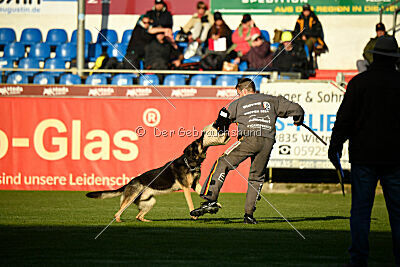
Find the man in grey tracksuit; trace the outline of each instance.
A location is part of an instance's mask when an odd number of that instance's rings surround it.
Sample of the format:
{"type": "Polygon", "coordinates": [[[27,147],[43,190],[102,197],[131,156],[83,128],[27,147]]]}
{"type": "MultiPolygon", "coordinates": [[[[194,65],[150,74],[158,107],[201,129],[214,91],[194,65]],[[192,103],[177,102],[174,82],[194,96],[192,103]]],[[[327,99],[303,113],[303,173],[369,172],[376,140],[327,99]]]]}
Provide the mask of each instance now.
{"type": "Polygon", "coordinates": [[[245,78],[239,81],[236,87],[240,98],[230,104],[228,110],[221,110],[220,115],[225,113],[229,119],[228,124],[235,121],[238,125],[238,141],[234,144],[215,162],[209,175],[202,188],[200,195],[208,201],[202,203],[200,208],[196,209],[191,212],[191,216],[200,216],[206,213],[216,213],[219,208],[217,201],[219,193],[229,171],[237,168],[241,162],[250,157],[251,159],[251,165],[248,180],[249,185],[246,198],[244,222],[254,224],[258,223],[253,216],[257,200],[265,180],[265,171],[275,139],[276,132],[275,123],[278,117],[285,118],[292,115],[296,125],[303,124],[304,112],[301,106],[288,100],[282,96],[277,97],[269,95],[255,93],[255,84],[251,79],[245,78]]]}

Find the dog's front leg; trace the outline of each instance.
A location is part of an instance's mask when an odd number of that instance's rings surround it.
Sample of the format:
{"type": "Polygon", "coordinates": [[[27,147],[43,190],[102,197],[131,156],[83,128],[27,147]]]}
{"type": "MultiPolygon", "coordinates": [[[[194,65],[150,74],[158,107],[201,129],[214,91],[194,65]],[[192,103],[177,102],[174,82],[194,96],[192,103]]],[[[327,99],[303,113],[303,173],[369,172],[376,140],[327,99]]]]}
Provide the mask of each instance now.
{"type": "MultiPolygon", "coordinates": [[[[188,208],[189,208],[189,212],[195,209],[194,208],[193,202],[191,196],[191,188],[185,187],[183,187],[184,195],[187,202],[188,208]]],[[[192,216],[190,217],[193,217],[191,218],[196,220],[197,218],[198,217],[192,216]]]]}

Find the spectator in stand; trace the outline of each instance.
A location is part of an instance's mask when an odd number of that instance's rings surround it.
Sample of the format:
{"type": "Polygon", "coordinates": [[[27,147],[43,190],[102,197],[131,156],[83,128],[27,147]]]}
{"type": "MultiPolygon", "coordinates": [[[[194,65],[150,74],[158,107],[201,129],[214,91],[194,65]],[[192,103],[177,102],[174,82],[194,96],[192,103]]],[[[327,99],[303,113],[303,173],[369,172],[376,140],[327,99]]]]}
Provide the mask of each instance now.
{"type": "Polygon", "coordinates": [[[167,6],[165,2],[162,0],[155,0],[155,5],[152,9],[152,10],[147,11],[146,15],[150,18],[151,26],[155,27],[159,27],[168,28],[172,29],[173,23],[173,21],[171,13],[167,10],[167,6]]]}
{"type": "Polygon", "coordinates": [[[232,50],[229,55],[227,53],[228,49],[232,46],[232,42],[231,38],[232,32],[228,25],[224,21],[220,12],[214,12],[214,23],[208,33],[207,42],[205,42],[205,55],[201,61],[201,68],[205,70],[221,70],[223,61],[229,61],[236,57],[236,52],[232,50]]]}
{"type": "Polygon", "coordinates": [[[294,37],[302,31],[301,38],[306,44],[311,55],[312,51],[314,51],[314,47],[320,51],[320,52],[324,52],[328,49],[323,39],[323,31],[322,26],[318,18],[315,13],[311,9],[310,4],[303,5],[303,10],[298,19],[296,23],[295,28],[293,33],[294,37]]]}
{"type": "Polygon", "coordinates": [[[379,37],[383,36],[387,36],[387,32],[386,31],[385,26],[383,23],[380,23],[376,24],[376,37],[370,39],[363,51],[363,55],[364,59],[362,60],[358,60],[356,64],[357,68],[360,73],[366,71],[372,63],[373,61],[373,54],[366,52],[373,50],[377,41],[379,37]]]}
{"type": "Polygon", "coordinates": [[[270,49],[270,44],[268,41],[264,41],[262,37],[258,34],[254,34],[252,38],[251,48],[249,52],[240,58],[239,57],[235,59],[235,63],[238,64],[242,61],[248,62],[248,71],[263,70],[268,70],[272,69],[272,64],[273,54],[270,49]]]}
{"type": "Polygon", "coordinates": [[[275,59],[273,63],[273,67],[278,70],[284,72],[300,72],[303,79],[304,78],[308,78],[308,65],[307,56],[304,48],[304,44],[301,40],[297,41],[292,41],[293,37],[292,32],[286,31],[282,33],[281,39],[281,43],[278,48],[274,55],[275,59]]]}
{"type": "Polygon", "coordinates": [[[214,21],[213,15],[211,13],[208,9],[207,5],[202,1],[197,2],[197,13],[194,14],[186,24],[183,28],[183,31],[186,33],[191,32],[193,40],[198,42],[200,44],[206,41],[208,32],[212,25],[213,25],[214,21]]]}
{"type": "Polygon", "coordinates": [[[164,32],[168,36],[172,36],[172,31],[170,28],[152,27],[150,25],[150,19],[148,15],[145,15],[140,17],[132,33],[127,49],[125,57],[123,63],[125,69],[135,69],[135,68],[139,69],[140,65],[140,60],[143,60],[145,55],[145,48],[154,38],[154,34],[160,32],[164,32]]]}
{"type": "Polygon", "coordinates": [[[219,52],[226,53],[227,49],[232,46],[232,31],[222,18],[222,14],[219,12],[214,12],[214,23],[208,32],[207,37],[207,41],[206,46],[208,52],[219,52]]]}
{"type": "Polygon", "coordinates": [[[237,52],[239,57],[243,56],[244,55],[250,50],[252,41],[251,38],[254,34],[261,34],[260,29],[256,27],[254,22],[251,17],[250,14],[244,14],[241,23],[239,26],[232,35],[232,38],[233,46],[230,48],[237,52]]]}
{"type": "Polygon", "coordinates": [[[178,49],[177,45],[173,40],[172,36],[166,36],[164,32],[163,31],[156,33],[156,38],[149,44],[145,47],[145,69],[151,69],[164,70],[169,69],[172,67],[176,68],[180,66],[183,56],[178,49]]]}

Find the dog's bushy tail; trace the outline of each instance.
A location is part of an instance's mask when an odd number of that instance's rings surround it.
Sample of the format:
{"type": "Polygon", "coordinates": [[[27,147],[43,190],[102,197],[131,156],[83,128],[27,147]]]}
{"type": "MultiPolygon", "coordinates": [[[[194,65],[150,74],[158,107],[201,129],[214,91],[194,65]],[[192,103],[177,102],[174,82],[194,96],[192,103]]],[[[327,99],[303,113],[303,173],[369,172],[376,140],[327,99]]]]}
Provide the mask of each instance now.
{"type": "Polygon", "coordinates": [[[123,192],[126,186],[127,185],[115,190],[97,191],[87,193],[86,195],[88,198],[92,198],[103,199],[116,197],[122,195],[123,192]]]}

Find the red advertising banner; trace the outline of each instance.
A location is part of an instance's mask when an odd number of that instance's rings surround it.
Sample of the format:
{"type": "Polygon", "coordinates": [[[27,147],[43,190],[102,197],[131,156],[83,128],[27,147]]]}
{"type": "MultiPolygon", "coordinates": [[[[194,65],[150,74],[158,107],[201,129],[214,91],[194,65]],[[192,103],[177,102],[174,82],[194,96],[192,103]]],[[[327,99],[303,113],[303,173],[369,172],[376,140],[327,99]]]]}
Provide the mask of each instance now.
{"type": "Polygon", "coordinates": [[[75,96],[98,97],[130,97],[134,98],[153,97],[159,98],[164,96],[170,98],[190,98],[194,97],[221,98],[231,99],[237,95],[236,89],[233,87],[220,87],[214,86],[206,87],[184,86],[179,87],[159,86],[156,87],[135,85],[134,86],[100,85],[93,86],[89,85],[45,85],[23,84],[13,85],[15,84],[0,84],[0,96],[53,96],[75,96]]]}
{"type": "MultiPolygon", "coordinates": [[[[184,148],[201,135],[203,127],[213,122],[220,108],[230,102],[228,99],[168,99],[140,99],[86,98],[0,97],[0,189],[5,190],[98,190],[119,188],[141,173],[162,166],[169,161],[182,155],[184,148]]],[[[229,145],[209,148],[207,158],[203,164],[201,183],[205,180],[215,160],[233,143],[233,137],[229,145]]],[[[233,170],[223,188],[223,192],[245,192],[248,184],[233,170]]],[[[245,162],[237,170],[246,177],[248,176],[249,162],[245,162]]]]}
{"type": "MultiPolygon", "coordinates": [[[[123,0],[86,0],[86,14],[98,14],[109,15],[122,14],[120,15],[129,14],[145,14],[147,11],[152,9],[155,3],[154,0],[141,1],[123,0]]],[[[196,12],[196,3],[198,3],[194,1],[180,0],[165,0],[164,2],[166,3],[169,11],[174,15],[190,15],[196,12]]],[[[210,8],[210,0],[203,0],[207,4],[210,8]]]]}

